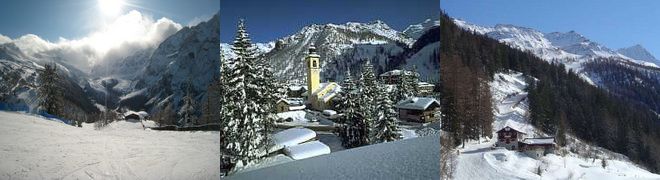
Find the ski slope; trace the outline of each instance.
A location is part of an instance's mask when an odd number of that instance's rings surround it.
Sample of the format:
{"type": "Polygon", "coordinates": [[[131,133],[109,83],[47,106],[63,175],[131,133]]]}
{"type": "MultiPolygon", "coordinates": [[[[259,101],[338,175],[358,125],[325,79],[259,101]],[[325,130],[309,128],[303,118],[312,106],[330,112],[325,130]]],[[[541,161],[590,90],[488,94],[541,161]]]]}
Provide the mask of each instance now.
{"type": "MultiPolygon", "coordinates": [[[[141,123],[121,121],[111,123],[105,128],[101,130],[94,130],[93,124],[84,124],[82,129],[28,114],[0,111],[0,179],[219,179],[219,136],[217,132],[185,132],[144,130],[141,123]]],[[[147,121],[146,126],[152,125],[147,121]]]]}

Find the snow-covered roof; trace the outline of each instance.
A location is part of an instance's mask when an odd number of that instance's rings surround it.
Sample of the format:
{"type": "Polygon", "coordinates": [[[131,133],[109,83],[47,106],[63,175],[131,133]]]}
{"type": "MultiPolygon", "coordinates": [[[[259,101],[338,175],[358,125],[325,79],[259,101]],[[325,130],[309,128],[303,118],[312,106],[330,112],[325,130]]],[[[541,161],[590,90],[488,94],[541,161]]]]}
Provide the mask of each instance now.
{"type": "Polygon", "coordinates": [[[329,101],[336,96],[341,92],[341,86],[338,84],[334,82],[331,82],[327,83],[320,83],[319,88],[315,90],[312,94],[316,95],[328,87],[329,87],[333,88],[321,97],[320,98],[323,102],[327,102],[329,101]]]}
{"type": "Polygon", "coordinates": [[[297,85],[291,85],[287,87],[289,88],[287,89],[294,91],[299,91],[303,89],[306,89],[306,87],[297,85]]]}
{"type": "Polygon", "coordinates": [[[144,111],[137,111],[139,112],[131,111],[130,110],[126,112],[122,115],[125,117],[128,116],[132,114],[138,115],[140,118],[144,118],[148,116],[148,113],[144,111]]]}
{"type": "Polygon", "coordinates": [[[508,130],[507,129],[507,128],[523,134],[527,134],[521,131],[516,128],[510,127],[511,126],[507,126],[497,131],[496,133],[498,133],[502,131],[510,131],[508,130]]]}
{"type": "MultiPolygon", "coordinates": [[[[395,69],[395,70],[388,71],[379,75],[381,77],[393,76],[397,76],[401,75],[404,71],[402,70],[395,69]]],[[[405,73],[407,75],[411,75],[412,73],[412,71],[405,71],[405,73]]]]}
{"type": "Polygon", "coordinates": [[[435,103],[439,106],[440,104],[438,101],[433,98],[419,97],[412,97],[398,102],[396,106],[397,108],[406,109],[421,110],[425,110],[431,105],[435,103]]]}
{"type": "Polygon", "coordinates": [[[329,154],[331,151],[329,147],[323,143],[319,141],[311,141],[313,142],[309,142],[298,145],[286,147],[284,150],[285,154],[296,160],[308,158],[325,154],[329,154]]]}
{"type": "Polygon", "coordinates": [[[425,82],[420,82],[419,81],[418,86],[423,87],[424,87],[427,86],[425,87],[431,86],[429,87],[434,87],[435,85],[425,82]]]}
{"type": "Polygon", "coordinates": [[[304,106],[304,103],[302,98],[289,98],[285,99],[280,99],[277,103],[281,102],[285,102],[286,103],[290,106],[304,106]]]}
{"type": "Polygon", "coordinates": [[[302,110],[306,108],[306,107],[305,105],[301,105],[299,106],[289,106],[289,110],[291,111],[298,110],[302,110]]]}
{"type": "Polygon", "coordinates": [[[544,137],[540,138],[525,138],[522,142],[522,143],[527,144],[544,145],[553,144],[555,143],[554,138],[555,137],[544,137]]]}
{"type": "Polygon", "coordinates": [[[273,137],[274,140],[276,145],[287,146],[292,146],[297,145],[304,142],[312,139],[316,137],[316,133],[312,130],[305,128],[290,128],[292,129],[287,129],[274,134],[273,137]]]}

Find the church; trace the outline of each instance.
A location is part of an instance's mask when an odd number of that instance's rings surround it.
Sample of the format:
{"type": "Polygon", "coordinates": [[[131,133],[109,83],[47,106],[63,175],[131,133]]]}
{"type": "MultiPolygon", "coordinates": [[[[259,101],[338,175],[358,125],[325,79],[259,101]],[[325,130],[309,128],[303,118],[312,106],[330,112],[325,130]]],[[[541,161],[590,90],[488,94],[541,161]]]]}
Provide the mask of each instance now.
{"type": "Polygon", "coordinates": [[[338,95],[342,88],[335,82],[330,82],[320,83],[320,70],[321,72],[320,56],[316,52],[316,47],[312,44],[309,48],[309,53],[305,60],[307,71],[307,93],[305,93],[307,96],[307,104],[309,104],[311,108],[320,111],[332,108],[332,99],[338,95]]]}

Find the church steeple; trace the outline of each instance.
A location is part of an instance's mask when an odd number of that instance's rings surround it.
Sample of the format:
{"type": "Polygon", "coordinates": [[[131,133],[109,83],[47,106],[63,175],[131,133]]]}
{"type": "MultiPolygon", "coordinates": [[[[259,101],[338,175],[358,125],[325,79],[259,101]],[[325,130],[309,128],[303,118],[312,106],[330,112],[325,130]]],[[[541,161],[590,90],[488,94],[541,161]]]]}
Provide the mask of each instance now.
{"type": "Polygon", "coordinates": [[[317,90],[319,86],[320,80],[320,60],[319,62],[320,57],[316,52],[316,48],[313,43],[312,43],[309,48],[308,53],[309,53],[305,60],[307,68],[307,78],[308,90],[308,94],[310,94],[317,90]]]}

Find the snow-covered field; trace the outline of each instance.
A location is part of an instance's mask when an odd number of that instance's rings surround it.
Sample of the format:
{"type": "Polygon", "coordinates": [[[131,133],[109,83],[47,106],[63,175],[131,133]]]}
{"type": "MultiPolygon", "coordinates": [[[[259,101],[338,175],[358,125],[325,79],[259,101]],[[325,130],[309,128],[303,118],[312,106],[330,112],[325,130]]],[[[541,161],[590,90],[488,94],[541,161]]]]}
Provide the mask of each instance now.
{"type": "MultiPolygon", "coordinates": [[[[92,124],[84,124],[83,128],[74,127],[64,124],[28,114],[0,111],[0,179],[219,179],[219,136],[217,132],[187,132],[143,130],[142,123],[120,121],[111,123],[105,129],[95,131],[92,124]]],[[[151,122],[146,122],[144,126],[151,126],[151,122]]]]}
{"type": "MultiPolygon", "coordinates": [[[[474,141],[465,144],[465,148],[459,148],[460,154],[458,155],[456,171],[454,175],[455,179],[577,179],[595,179],[599,180],[614,179],[660,179],[660,175],[651,173],[641,168],[629,161],[605,154],[599,154],[599,156],[610,158],[607,162],[607,166],[603,168],[600,159],[585,158],[573,153],[569,152],[563,157],[558,155],[549,154],[537,160],[529,157],[522,153],[503,149],[490,149],[496,141],[496,133],[492,139],[487,139],[480,142],[474,141]],[[540,167],[542,175],[537,175],[540,167]]],[[[526,99],[527,93],[523,91],[527,85],[524,81],[524,77],[521,73],[512,72],[508,73],[499,73],[495,75],[495,81],[491,82],[491,88],[496,106],[495,121],[493,125],[493,133],[506,125],[514,127],[533,135],[535,130],[525,119],[525,115],[528,111],[526,99]]]]}

